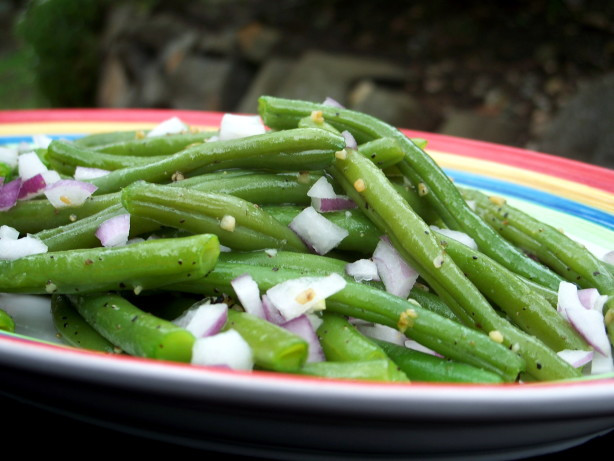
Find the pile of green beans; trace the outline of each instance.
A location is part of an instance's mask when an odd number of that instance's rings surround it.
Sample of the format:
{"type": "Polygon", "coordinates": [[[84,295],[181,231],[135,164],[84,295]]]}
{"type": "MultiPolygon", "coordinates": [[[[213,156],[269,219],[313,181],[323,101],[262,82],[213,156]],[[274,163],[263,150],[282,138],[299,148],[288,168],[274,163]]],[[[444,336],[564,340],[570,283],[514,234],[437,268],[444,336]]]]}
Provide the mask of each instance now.
{"type": "MultiPolygon", "coordinates": [[[[557,285],[565,278],[579,277],[574,283],[598,288],[602,294],[613,296],[614,282],[608,269],[543,224],[514,209],[497,206],[477,192],[458,189],[424,150],[424,140],[410,140],[396,128],[365,114],[321,104],[262,96],[259,101],[260,116],[271,131],[264,134],[225,141],[209,141],[214,132],[191,132],[148,138],[141,132],[98,133],[72,141],[53,141],[41,157],[62,175],[73,175],[77,166],[107,169],[109,174],[89,181],[99,188],[82,206],[55,210],[45,198],[24,201],[0,215],[0,223],[37,236],[48,246],[49,253],[0,262],[0,292],[42,294],[50,297],[52,318],[60,336],[70,345],[105,353],[123,353],[155,359],[190,363],[195,336],[170,322],[196,299],[207,298],[231,306],[224,330],[235,329],[251,347],[256,369],[337,378],[402,382],[417,381],[491,383],[578,378],[582,373],[556,355],[563,349],[586,350],[590,347],[555,310],[557,285]],[[347,286],[328,298],[316,332],[327,361],[307,364],[309,344],[305,339],[279,326],[244,312],[230,281],[248,272],[261,292],[290,279],[341,274],[347,286]],[[322,214],[349,233],[328,256],[315,255],[287,225],[310,203],[307,191],[324,175],[338,194],[348,195],[359,208],[322,214]],[[421,277],[406,299],[390,294],[379,281],[357,282],[345,272],[346,263],[370,257],[384,235],[421,277]],[[126,213],[130,215],[130,237],[144,240],[119,247],[102,248],[94,233],[104,220],[126,213]],[[366,336],[353,324],[355,319],[395,329],[432,350],[437,357],[366,336]],[[477,242],[475,251],[430,228],[431,224],[467,233],[477,242]],[[346,147],[341,131],[348,130],[358,142],[357,150],[346,147]],[[541,263],[525,256],[525,250],[537,255],[541,263]],[[475,213],[466,203],[469,199],[477,204],[475,213]]],[[[14,330],[13,320],[0,309],[0,329],[14,330]]]]}

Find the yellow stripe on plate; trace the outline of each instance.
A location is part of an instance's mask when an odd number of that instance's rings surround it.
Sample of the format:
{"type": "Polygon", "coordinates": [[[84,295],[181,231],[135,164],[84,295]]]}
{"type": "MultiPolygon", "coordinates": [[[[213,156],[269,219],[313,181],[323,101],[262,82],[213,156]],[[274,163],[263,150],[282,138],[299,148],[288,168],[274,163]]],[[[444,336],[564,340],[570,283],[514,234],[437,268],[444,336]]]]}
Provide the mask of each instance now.
{"type": "Polygon", "coordinates": [[[610,213],[614,212],[614,194],[579,183],[533,171],[523,169],[486,160],[467,157],[436,151],[428,150],[428,152],[436,161],[442,167],[468,172],[517,184],[544,191],[598,208],[610,213]]]}

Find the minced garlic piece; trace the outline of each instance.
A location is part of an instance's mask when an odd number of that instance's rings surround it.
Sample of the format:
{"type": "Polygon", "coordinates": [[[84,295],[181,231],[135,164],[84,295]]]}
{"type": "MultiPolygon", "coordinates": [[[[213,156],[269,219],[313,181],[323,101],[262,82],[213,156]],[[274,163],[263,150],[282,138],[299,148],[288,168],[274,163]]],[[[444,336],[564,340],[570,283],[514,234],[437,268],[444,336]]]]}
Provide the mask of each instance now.
{"type": "Polygon", "coordinates": [[[341,150],[336,152],[335,153],[335,157],[340,160],[345,160],[347,157],[347,151],[344,149],[341,150]]]}
{"type": "Polygon", "coordinates": [[[310,116],[312,121],[313,121],[320,124],[324,122],[324,119],[323,114],[321,110],[316,110],[312,111],[310,116]]]}
{"type": "Polygon", "coordinates": [[[220,224],[220,228],[227,231],[232,232],[235,230],[236,224],[236,220],[234,216],[229,215],[225,215],[221,220],[220,224]]]}
{"type": "Polygon", "coordinates": [[[362,192],[367,188],[363,179],[359,178],[353,184],[354,187],[356,191],[361,192],[362,192]]]}
{"type": "Polygon", "coordinates": [[[308,172],[302,171],[304,172],[300,172],[297,178],[297,181],[301,184],[309,184],[310,180],[310,177],[309,172],[308,172]]]}
{"type": "Polygon", "coordinates": [[[143,139],[145,138],[145,134],[144,131],[140,130],[135,133],[135,138],[138,139],[143,139]]]}
{"type": "Polygon", "coordinates": [[[402,332],[404,332],[409,328],[413,327],[414,321],[418,316],[417,312],[413,309],[408,309],[400,314],[399,320],[397,324],[398,329],[402,332]]]}
{"type": "Polygon", "coordinates": [[[302,292],[297,295],[295,299],[297,303],[302,304],[302,305],[307,303],[311,301],[315,298],[316,294],[315,290],[312,288],[308,288],[302,292]]]}
{"type": "Polygon", "coordinates": [[[489,200],[496,205],[498,205],[500,206],[505,204],[506,202],[507,201],[503,198],[498,196],[488,196],[489,200]]]}
{"type": "Polygon", "coordinates": [[[424,183],[420,182],[417,187],[419,196],[424,196],[428,194],[428,189],[426,185],[424,183]]]}
{"type": "Polygon", "coordinates": [[[489,332],[489,336],[494,342],[499,343],[503,343],[504,338],[501,332],[497,330],[493,330],[489,332]]]}
{"type": "Polygon", "coordinates": [[[443,266],[444,262],[444,257],[443,253],[440,253],[433,261],[433,263],[436,268],[439,268],[443,266]]]}
{"type": "Polygon", "coordinates": [[[177,171],[172,175],[171,180],[174,182],[180,181],[184,180],[184,174],[179,171],[177,171]]]}

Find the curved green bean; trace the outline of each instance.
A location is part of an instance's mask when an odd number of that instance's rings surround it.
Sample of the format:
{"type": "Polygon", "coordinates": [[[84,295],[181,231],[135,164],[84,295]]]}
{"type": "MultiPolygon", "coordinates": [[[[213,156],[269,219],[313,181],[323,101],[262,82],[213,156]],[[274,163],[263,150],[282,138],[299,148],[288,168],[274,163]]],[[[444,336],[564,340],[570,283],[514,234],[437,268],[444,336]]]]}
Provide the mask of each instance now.
{"type": "Polygon", "coordinates": [[[193,133],[182,133],[169,135],[150,137],[146,137],[139,139],[120,140],[115,142],[107,143],[93,147],[93,150],[104,153],[125,156],[148,157],[173,154],[195,143],[203,143],[217,133],[217,131],[201,131],[193,133]]]}

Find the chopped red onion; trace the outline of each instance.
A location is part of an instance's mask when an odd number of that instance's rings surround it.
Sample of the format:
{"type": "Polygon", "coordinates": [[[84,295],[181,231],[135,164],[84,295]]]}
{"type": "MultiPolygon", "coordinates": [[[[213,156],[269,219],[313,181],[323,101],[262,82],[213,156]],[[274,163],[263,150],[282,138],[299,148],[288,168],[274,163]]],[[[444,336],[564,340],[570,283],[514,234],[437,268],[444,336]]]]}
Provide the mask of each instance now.
{"type": "Polygon", "coordinates": [[[256,116],[246,115],[224,114],[220,123],[219,138],[221,141],[241,138],[256,135],[263,134],[267,131],[259,115],[254,115],[256,116]]]}
{"type": "Polygon", "coordinates": [[[558,352],[557,353],[558,356],[570,364],[575,368],[581,367],[592,361],[593,357],[593,351],[573,350],[566,349],[558,352]]]}
{"type": "Polygon", "coordinates": [[[346,108],[336,100],[330,97],[326,97],[322,104],[326,106],[340,108],[346,108]]]}
{"type": "Polygon", "coordinates": [[[324,176],[323,176],[315,182],[308,192],[307,195],[312,198],[312,206],[316,211],[321,212],[338,211],[356,208],[358,206],[349,197],[336,194],[332,186],[324,176]]]}
{"type": "Polygon", "coordinates": [[[357,326],[358,330],[366,336],[370,338],[381,340],[402,346],[404,346],[405,342],[407,339],[405,335],[396,329],[380,324],[359,324],[357,326]]]}
{"type": "Polygon", "coordinates": [[[242,370],[251,371],[253,368],[253,353],[249,345],[236,330],[230,329],[230,330],[211,336],[197,339],[192,350],[192,358],[191,362],[193,365],[212,366],[224,366],[236,370],[242,370]]]}
{"type": "Polygon", "coordinates": [[[352,149],[356,150],[358,147],[357,143],[354,137],[349,131],[345,130],[341,132],[341,134],[345,140],[346,144],[346,147],[352,149]]]}
{"type": "Polygon", "coordinates": [[[372,260],[368,259],[361,259],[351,263],[346,264],[345,269],[346,273],[354,278],[355,282],[370,281],[381,281],[378,273],[377,266],[372,260]]]}
{"type": "Polygon", "coordinates": [[[281,326],[291,332],[306,340],[308,344],[308,355],[307,362],[320,362],[325,360],[325,356],[314,328],[307,315],[302,315],[300,316],[280,325],[281,326]]]}
{"type": "Polygon", "coordinates": [[[45,195],[55,208],[60,208],[78,206],[84,203],[86,199],[90,197],[97,188],[95,185],[85,182],[73,180],[61,180],[48,187],[44,190],[45,195]]]}
{"type": "Polygon", "coordinates": [[[176,134],[188,130],[189,127],[184,123],[177,117],[173,117],[162,122],[155,127],[147,133],[146,137],[154,137],[163,136],[169,134],[176,134]]]}
{"type": "Polygon", "coordinates": [[[382,236],[373,254],[373,260],[377,267],[380,277],[383,282],[387,292],[403,298],[407,298],[411,289],[416,281],[419,274],[405,262],[401,256],[391,244],[387,236],[382,236]]]}
{"type": "Polygon", "coordinates": [[[610,346],[605,327],[603,314],[591,309],[587,309],[582,305],[578,296],[578,291],[576,286],[568,282],[561,282],[559,286],[557,310],[561,313],[586,341],[600,353],[606,356],[610,351],[610,346]]]}
{"type": "Polygon", "coordinates": [[[122,214],[106,220],[100,225],[95,234],[96,236],[104,247],[109,247],[122,246],[127,244],[130,228],[130,214],[122,214]]]}
{"type": "Polygon", "coordinates": [[[41,134],[37,134],[32,136],[33,142],[35,148],[47,149],[52,140],[49,136],[41,134]]]}
{"type": "Polygon", "coordinates": [[[341,290],[346,286],[346,282],[344,278],[338,274],[334,273],[324,277],[305,277],[288,280],[272,287],[267,292],[268,299],[279,311],[286,321],[291,320],[303,314],[320,310],[325,307],[323,301],[329,296],[341,290]]]}
{"type": "Polygon", "coordinates": [[[34,197],[40,194],[46,188],[47,184],[42,174],[40,173],[24,181],[23,182],[20,188],[18,196],[18,200],[26,200],[30,198],[34,197]]]}
{"type": "Polygon", "coordinates": [[[474,239],[467,234],[466,233],[449,229],[441,228],[431,225],[430,228],[438,232],[443,235],[455,240],[473,249],[474,251],[478,249],[477,245],[474,239]]]}
{"type": "Polygon", "coordinates": [[[251,276],[252,275],[246,273],[232,280],[231,284],[241,304],[246,312],[252,315],[262,318],[266,318],[265,313],[260,296],[259,288],[257,284],[251,276]]]}
{"type": "Polygon", "coordinates": [[[304,242],[318,254],[323,255],[327,253],[337,246],[343,239],[349,235],[348,231],[335,224],[328,220],[320,214],[312,207],[308,207],[296,216],[291,222],[289,226],[304,242]]]}
{"type": "Polygon", "coordinates": [[[443,358],[444,356],[421,344],[414,340],[408,339],[407,339],[404,344],[408,349],[410,349],[430,355],[438,357],[443,358]]]}
{"type": "Polygon", "coordinates": [[[21,186],[22,182],[21,178],[17,178],[7,183],[3,183],[0,187],[0,211],[5,211],[10,209],[16,204],[21,186]]]}
{"type": "Polygon", "coordinates": [[[586,309],[590,309],[595,310],[602,313],[604,305],[608,298],[608,296],[604,295],[600,295],[596,288],[588,288],[586,289],[581,289],[577,291],[578,297],[581,303],[586,309]]]}
{"type": "Polygon", "coordinates": [[[270,322],[275,324],[280,325],[286,322],[286,320],[275,306],[269,300],[268,296],[264,295],[261,297],[263,309],[265,314],[266,321],[267,320],[270,322]]]}
{"type": "Polygon", "coordinates": [[[32,152],[21,154],[18,158],[18,167],[19,177],[25,181],[30,178],[44,172],[48,170],[48,169],[42,162],[36,153],[32,152]]]}
{"type": "Polygon", "coordinates": [[[17,240],[19,237],[19,231],[16,229],[7,225],[3,225],[1,226],[0,227],[0,239],[13,240],[17,240]]]}
{"type": "Polygon", "coordinates": [[[18,152],[16,148],[6,147],[0,147],[0,162],[5,164],[12,168],[16,167],[18,163],[18,152]]]}
{"type": "Polygon", "coordinates": [[[77,166],[75,170],[74,177],[75,180],[83,181],[86,180],[93,179],[104,176],[110,173],[110,171],[102,169],[77,166]]]}
{"type": "Polygon", "coordinates": [[[39,239],[29,235],[18,239],[0,239],[0,260],[14,260],[23,257],[36,254],[46,253],[48,250],[47,246],[39,239]]]}
{"type": "Polygon", "coordinates": [[[209,304],[205,302],[201,302],[191,307],[172,322],[176,325],[186,329],[192,333],[197,338],[211,336],[219,333],[227,321],[228,313],[228,307],[225,303],[209,304]]]}

